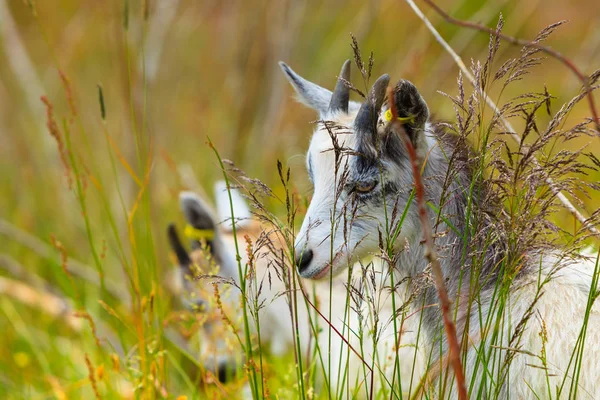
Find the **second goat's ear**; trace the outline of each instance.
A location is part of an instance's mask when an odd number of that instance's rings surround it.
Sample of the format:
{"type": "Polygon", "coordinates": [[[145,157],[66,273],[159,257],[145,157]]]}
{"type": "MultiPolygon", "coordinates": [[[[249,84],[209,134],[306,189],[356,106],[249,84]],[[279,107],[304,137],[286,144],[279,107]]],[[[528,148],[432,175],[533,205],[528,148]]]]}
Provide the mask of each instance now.
{"type": "Polygon", "coordinates": [[[216,228],[216,224],[212,216],[214,213],[209,205],[205,202],[196,194],[192,192],[181,192],[180,197],[180,206],[185,216],[187,223],[197,230],[213,230],[216,228]]]}
{"type": "Polygon", "coordinates": [[[186,237],[191,240],[193,250],[201,247],[201,243],[204,241],[213,253],[213,244],[218,234],[216,223],[214,219],[215,211],[204,201],[196,194],[192,192],[182,192],[180,195],[180,206],[184,214],[187,224],[185,231],[186,237]]]}
{"type": "Polygon", "coordinates": [[[185,275],[190,275],[190,267],[192,263],[191,259],[180,239],[176,228],[174,224],[170,224],[168,227],[167,233],[170,245],[177,258],[180,267],[185,275]]]}

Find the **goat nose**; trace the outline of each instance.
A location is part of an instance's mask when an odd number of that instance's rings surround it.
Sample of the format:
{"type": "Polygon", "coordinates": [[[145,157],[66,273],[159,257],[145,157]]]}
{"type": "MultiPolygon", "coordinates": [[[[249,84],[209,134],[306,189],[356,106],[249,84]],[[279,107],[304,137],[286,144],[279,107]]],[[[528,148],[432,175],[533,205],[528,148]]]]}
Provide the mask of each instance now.
{"type": "Polygon", "coordinates": [[[299,272],[303,272],[308,266],[312,260],[313,258],[313,251],[309,249],[310,250],[305,250],[297,254],[296,260],[296,264],[299,272]]]}

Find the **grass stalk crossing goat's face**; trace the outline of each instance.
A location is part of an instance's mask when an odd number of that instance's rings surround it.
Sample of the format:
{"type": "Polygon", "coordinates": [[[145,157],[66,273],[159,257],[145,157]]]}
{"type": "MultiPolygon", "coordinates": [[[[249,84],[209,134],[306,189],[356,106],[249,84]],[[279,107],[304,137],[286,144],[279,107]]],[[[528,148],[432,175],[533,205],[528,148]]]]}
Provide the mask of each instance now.
{"type": "MultiPolygon", "coordinates": [[[[343,64],[334,92],[330,91],[302,78],[284,63],[280,63],[283,72],[297,93],[300,101],[319,112],[319,119],[310,144],[306,160],[309,175],[314,187],[314,194],[295,244],[298,270],[302,277],[318,279],[339,273],[348,265],[379,248],[379,231],[384,238],[394,219],[398,220],[411,196],[413,181],[410,160],[402,139],[389,122],[390,117],[386,97],[389,75],[383,75],[376,80],[362,104],[350,100],[350,60],[343,64]]],[[[428,120],[429,112],[426,104],[412,83],[401,79],[391,93],[399,118],[410,122],[403,126],[422,161],[425,157],[435,141],[430,137],[428,120]]],[[[407,218],[396,243],[403,243],[405,237],[418,234],[416,219],[407,218]]]]}

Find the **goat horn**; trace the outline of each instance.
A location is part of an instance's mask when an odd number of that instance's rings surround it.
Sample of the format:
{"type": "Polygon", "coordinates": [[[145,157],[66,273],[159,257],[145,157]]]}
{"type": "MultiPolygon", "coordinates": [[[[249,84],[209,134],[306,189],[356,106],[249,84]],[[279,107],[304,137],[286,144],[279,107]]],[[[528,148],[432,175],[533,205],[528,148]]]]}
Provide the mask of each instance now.
{"type": "Polygon", "coordinates": [[[350,60],[346,60],[342,67],[337,81],[336,86],[331,98],[329,106],[329,111],[342,111],[346,113],[348,112],[349,104],[350,90],[348,86],[348,82],[350,81],[350,70],[351,64],[350,60]]]}
{"type": "Polygon", "coordinates": [[[355,119],[355,129],[357,133],[370,133],[375,136],[378,115],[383,103],[385,96],[387,87],[390,79],[389,75],[385,74],[376,80],[372,87],[366,100],[361,106],[355,119]]]}

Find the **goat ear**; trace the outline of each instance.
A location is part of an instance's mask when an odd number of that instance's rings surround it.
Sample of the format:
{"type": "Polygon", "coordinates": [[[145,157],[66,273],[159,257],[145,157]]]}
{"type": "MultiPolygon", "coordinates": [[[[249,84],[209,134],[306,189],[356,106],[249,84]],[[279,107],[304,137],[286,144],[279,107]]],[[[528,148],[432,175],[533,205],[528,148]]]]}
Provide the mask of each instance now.
{"type": "Polygon", "coordinates": [[[197,298],[189,298],[189,294],[194,292],[193,278],[194,280],[194,274],[191,267],[193,263],[190,256],[183,245],[177,232],[175,225],[172,222],[168,227],[167,231],[169,242],[173,251],[176,255],[179,265],[180,273],[174,276],[175,281],[171,282],[172,288],[175,292],[180,292],[181,298],[185,307],[190,311],[203,311],[208,307],[204,300],[197,298]]]}
{"type": "Polygon", "coordinates": [[[393,94],[393,99],[398,113],[398,117],[403,118],[407,118],[407,123],[403,126],[409,136],[413,144],[417,148],[421,138],[424,138],[424,132],[426,124],[429,118],[429,110],[427,104],[414,85],[410,81],[404,80],[400,80],[394,89],[393,94]]]}
{"type": "Polygon", "coordinates": [[[311,108],[319,112],[320,116],[324,114],[328,111],[332,95],[332,92],[322,87],[303,78],[294,71],[286,64],[280,61],[279,64],[285,76],[297,93],[299,101],[311,108]]]}
{"type": "MultiPolygon", "coordinates": [[[[192,192],[185,191],[180,193],[180,206],[185,216],[186,220],[191,227],[196,230],[213,232],[207,236],[206,242],[209,246],[216,233],[216,224],[213,218],[214,212],[211,207],[196,194],[192,192]]],[[[195,239],[193,243],[195,247],[199,244],[195,239]]]]}
{"type": "Polygon", "coordinates": [[[174,224],[169,224],[167,232],[168,237],[170,245],[177,258],[180,267],[184,275],[191,275],[190,267],[192,263],[191,259],[180,239],[176,228],[174,224]]]}

